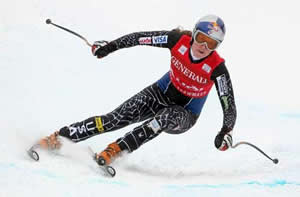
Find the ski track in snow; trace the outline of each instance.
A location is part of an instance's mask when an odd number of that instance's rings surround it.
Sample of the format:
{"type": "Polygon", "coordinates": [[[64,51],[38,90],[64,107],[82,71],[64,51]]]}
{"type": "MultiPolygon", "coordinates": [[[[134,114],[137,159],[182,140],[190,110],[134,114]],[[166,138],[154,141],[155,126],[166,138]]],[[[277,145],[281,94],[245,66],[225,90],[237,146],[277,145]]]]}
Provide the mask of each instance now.
{"type": "MultiPolygon", "coordinates": [[[[233,164],[224,157],[223,166],[214,163],[216,159],[206,154],[201,162],[194,160],[190,163],[180,160],[186,158],[180,154],[170,155],[167,151],[163,151],[155,156],[143,157],[144,154],[138,152],[130,155],[124,155],[114,163],[117,173],[116,178],[111,178],[103,176],[97,165],[90,157],[87,150],[87,144],[94,146],[97,140],[88,143],[78,144],[72,144],[64,140],[64,146],[59,153],[49,153],[39,150],[40,158],[40,162],[35,162],[26,154],[25,150],[29,145],[13,135],[7,140],[11,143],[18,145],[7,152],[8,144],[1,144],[0,151],[3,153],[0,161],[1,187],[0,196],[20,196],[24,194],[28,195],[34,191],[34,196],[83,196],[95,196],[105,188],[105,194],[112,194],[116,196],[123,194],[137,196],[197,196],[201,195],[210,196],[214,196],[220,193],[230,194],[230,196],[240,196],[243,192],[243,196],[264,195],[281,196],[300,192],[300,183],[297,175],[293,174],[295,172],[299,174],[296,169],[299,164],[299,160],[294,164],[288,161],[293,155],[288,155],[289,151],[287,147],[275,148],[274,155],[276,151],[280,160],[279,164],[275,165],[253,150],[246,147],[240,149],[241,153],[236,155],[237,150],[230,152],[237,157],[233,164]],[[249,159],[242,158],[241,155],[246,155],[249,159]],[[165,157],[159,161],[158,157],[165,157]],[[198,168],[198,164],[204,166],[198,168]],[[246,163],[241,160],[245,159],[246,163]]],[[[144,151],[148,154],[150,149],[157,149],[154,147],[147,147],[144,151]]],[[[197,154],[201,153],[204,150],[200,150],[197,154]]]]}

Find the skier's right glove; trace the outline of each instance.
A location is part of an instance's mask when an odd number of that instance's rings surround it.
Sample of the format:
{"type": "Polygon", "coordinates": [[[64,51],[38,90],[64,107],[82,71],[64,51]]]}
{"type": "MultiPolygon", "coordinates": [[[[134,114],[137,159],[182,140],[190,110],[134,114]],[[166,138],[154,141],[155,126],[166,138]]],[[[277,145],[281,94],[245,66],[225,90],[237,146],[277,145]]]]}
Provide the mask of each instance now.
{"type": "Polygon", "coordinates": [[[92,52],[94,56],[97,56],[97,58],[101,58],[106,56],[110,53],[109,46],[108,47],[109,42],[104,40],[100,40],[102,41],[96,41],[92,46],[92,52]]]}
{"type": "Polygon", "coordinates": [[[221,131],[222,132],[219,132],[217,136],[215,138],[215,147],[220,150],[223,151],[227,150],[228,148],[232,147],[232,137],[231,132],[227,133],[225,133],[221,131]]]}

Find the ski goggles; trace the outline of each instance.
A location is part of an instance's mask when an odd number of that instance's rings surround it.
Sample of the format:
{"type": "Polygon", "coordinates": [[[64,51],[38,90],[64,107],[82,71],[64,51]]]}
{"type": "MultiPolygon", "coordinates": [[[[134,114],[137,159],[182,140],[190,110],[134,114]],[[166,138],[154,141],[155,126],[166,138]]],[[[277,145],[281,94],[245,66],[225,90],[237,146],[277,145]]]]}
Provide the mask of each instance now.
{"type": "Polygon", "coordinates": [[[197,30],[194,35],[194,39],[197,43],[201,44],[205,43],[208,49],[212,51],[216,49],[220,44],[220,43],[221,42],[211,38],[202,32],[198,30],[197,30]]]}

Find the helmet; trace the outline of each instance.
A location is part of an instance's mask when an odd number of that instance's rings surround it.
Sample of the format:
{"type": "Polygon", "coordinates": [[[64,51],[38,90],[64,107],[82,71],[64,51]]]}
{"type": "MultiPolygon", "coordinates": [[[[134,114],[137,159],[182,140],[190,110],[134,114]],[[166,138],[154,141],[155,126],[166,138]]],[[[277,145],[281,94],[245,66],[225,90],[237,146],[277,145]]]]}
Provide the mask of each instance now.
{"type": "Polygon", "coordinates": [[[225,26],[223,20],[217,16],[213,15],[207,15],[199,19],[195,26],[193,30],[192,37],[193,38],[194,38],[196,33],[200,31],[201,32],[205,34],[209,37],[215,40],[219,43],[220,43],[223,41],[225,34],[225,26]]]}

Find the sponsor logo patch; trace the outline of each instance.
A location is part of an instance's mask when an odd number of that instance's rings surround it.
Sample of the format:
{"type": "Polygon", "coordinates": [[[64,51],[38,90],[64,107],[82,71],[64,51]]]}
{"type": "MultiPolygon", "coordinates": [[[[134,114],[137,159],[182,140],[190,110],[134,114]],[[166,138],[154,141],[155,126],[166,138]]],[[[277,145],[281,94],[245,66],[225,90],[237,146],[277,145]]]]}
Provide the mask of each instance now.
{"type": "Polygon", "coordinates": [[[139,138],[140,138],[144,137],[144,133],[142,132],[141,132],[138,134],[139,138]]]}
{"type": "Polygon", "coordinates": [[[225,106],[225,110],[227,110],[229,107],[228,100],[228,96],[222,96],[221,99],[222,99],[225,106]]]}
{"type": "Polygon", "coordinates": [[[210,73],[211,69],[211,67],[207,64],[205,64],[202,66],[202,70],[206,71],[204,72],[210,73]]]}
{"type": "Polygon", "coordinates": [[[168,40],[168,36],[166,35],[162,36],[153,36],[152,39],[153,44],[166,44],[168,40]]]}
{"type": "Polygon", "coordinates": [[[105,131],[104,130],[101,117],[97,117],[95,118],[96,126],[97,130],[101,133],[101,132],[105,131]]]}
{"type": "Polygon", "coordinates": [[[188,48],[186,46],[182,45],[178,50],[178,52],[182,55],[184,55],[186,52],[188,48]]]}
{"type": "Polygon", "coordinates": [[[152,40],[151,37],[142,37],[140,38],[139,39],[139,44],[144,45],[152,44],[152,40]]]}
{"type": "Polygon", "coordinates": [[[216,78],[217,80],[218,85],[219,89],[220,96],[228,95],[228,88],[225,74],[222,75],[216,78]]]}

